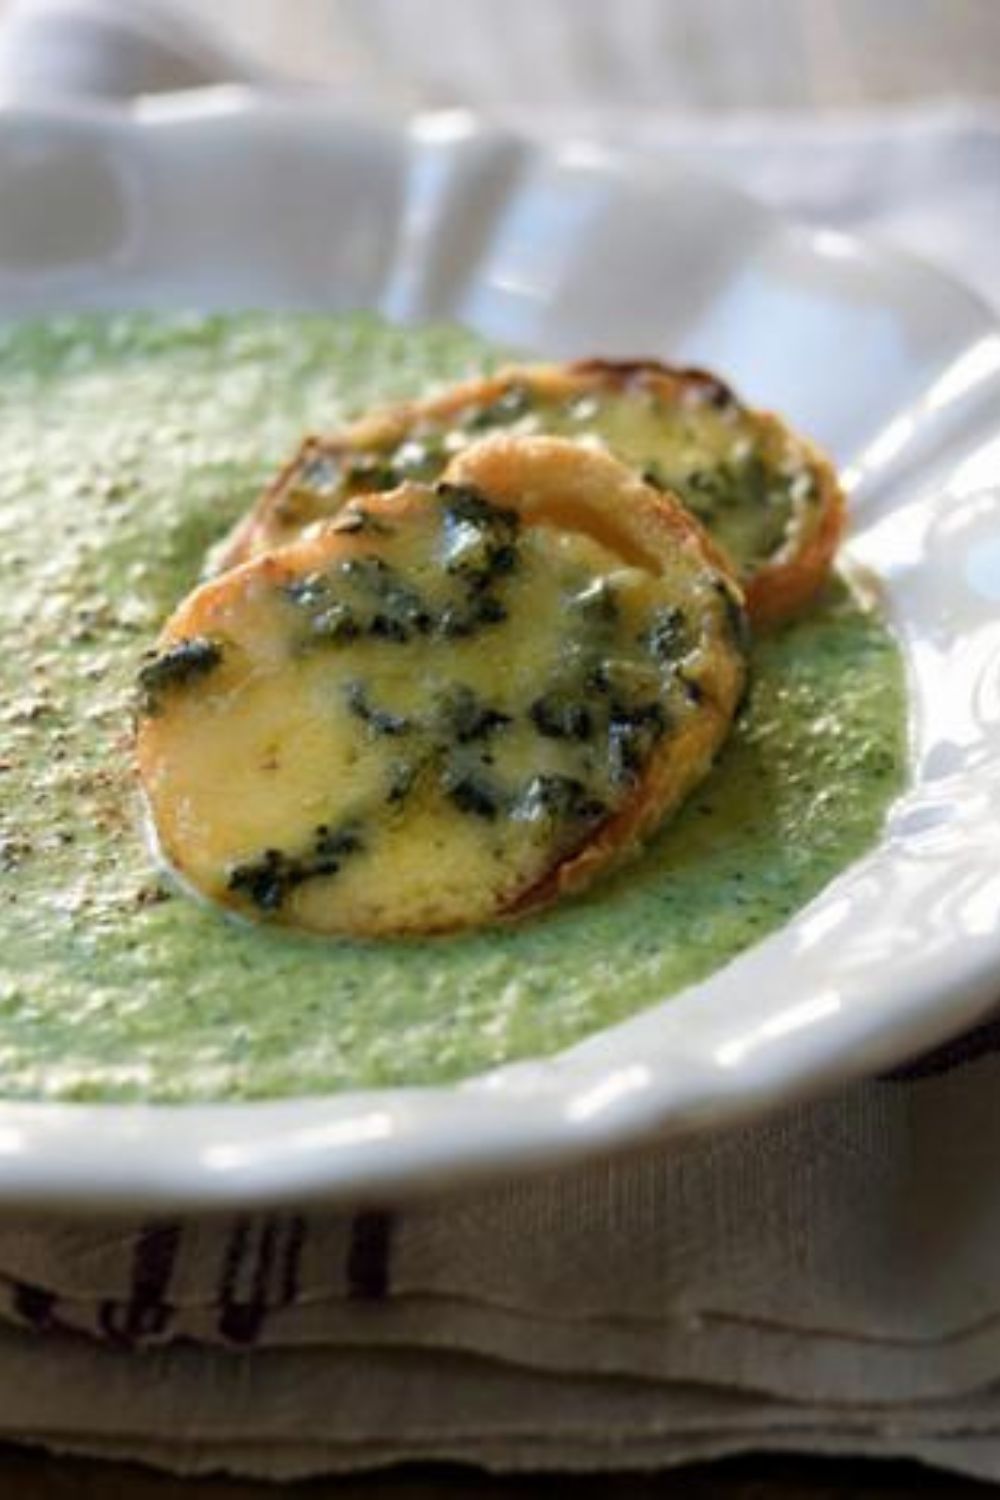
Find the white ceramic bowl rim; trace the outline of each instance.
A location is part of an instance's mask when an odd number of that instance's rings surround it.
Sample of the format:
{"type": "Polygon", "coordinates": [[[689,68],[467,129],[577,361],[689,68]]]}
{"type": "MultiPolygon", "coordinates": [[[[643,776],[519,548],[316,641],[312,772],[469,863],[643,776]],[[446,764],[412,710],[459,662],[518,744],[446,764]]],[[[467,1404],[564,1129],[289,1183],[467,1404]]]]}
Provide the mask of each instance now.
{"type": "Polygon", "coordinates": [[[777,933],[699,985],[548,1060],[516,1064],[461,1084],[260,1103],[171,1106],[0,1103],[0,1202],[88,1209],[104,1205],[155,1210],[311,1199],[378,1201],[459,1179],[537,1168],[646,1138],[732,1124],[836,1082],[884,1067],[975,1020],[996,997],[1000,939],[1000,497],[992,477],[1000,460],[1000,331],[976,299],[927,266],[842,235],[792,225],[726,187],[653,158],[573,143],[547,149],[452,114],[396,124],[346,121],[325,101],[224,89],[141,102],[133,109],[85,104],[0,110],[0,204],[38,192],[37,245],[0,228],[0,311],[254,301],[262,305],[372,306],[406,322],[452,316],[485,333],[542,353],[649,353],[717,365],[755,400],[778,405],[844,459],[855,508],[850,558],[877,573],[906,655],[912,692],[913,781],[892,812],[883,841],[777,933]],[[99,223],[68,192],[68,174],[87,172],[101,202],[99,223]],[[349,244],[332,233],[341,204],[349,200],[356,232],[349,244]],[[843,335],[846,376],[820,369],[843,335]]]}

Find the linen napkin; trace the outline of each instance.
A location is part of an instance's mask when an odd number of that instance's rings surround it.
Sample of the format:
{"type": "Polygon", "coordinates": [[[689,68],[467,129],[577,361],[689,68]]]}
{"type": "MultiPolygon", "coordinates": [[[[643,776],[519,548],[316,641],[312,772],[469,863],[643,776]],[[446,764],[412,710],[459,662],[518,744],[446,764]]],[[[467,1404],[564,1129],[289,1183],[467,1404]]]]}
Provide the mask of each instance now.
{"type": "MultiPolygon", "coordinates": [[[[392,1203],[352,1214],[278,1213],[191,1219],[0,1222],[0,1438],[29,1440],[56,1449],[139,1459],[185,1473],[221,1470],[275,1478],[371,1467],[412,1458],[462,1459],[497,1470],[642,1468],[754,1449],[904,1456],[1000,1480],[1000,1024],[987,1025],[918,1065],[738,1132],[394,1210],[392,1203]]],[[[750,119],[688,125],[648,112],[531,114],[520,126],[640,143],[728,173],[781,206],[831,222],[878,230],[954,266],[999,303],[1000,119],[986,110],[938,109],[833,122],[750,119]]],[[[244,63],[166,11],[95,0],[19,3],[0,42],[0,87],[113,93],[247,76],[244,63]]]]}
{"type": "Polygon", "coordinates": [[[277,1213],[192,1221],[5,1224],[0,1231],[0,1434],[74,1451],[141,1458],[185,1473],[221,1469],[273,1478],[369,1467],[405,1458],[460,1459],[502,1470],[645,1467],[751,1449],[906,1455],[988,1478],[1000,1478],[1000,1158],[1000,1060],[991,1053],[999,1028],[986,1026],[972,1040],[985,1054],[968,1062],[969,1039],[925,1064],[926,1076],[876,1080],[743,1131],[393,1211],[390,1205],[353,1214],[277,1213]]]}

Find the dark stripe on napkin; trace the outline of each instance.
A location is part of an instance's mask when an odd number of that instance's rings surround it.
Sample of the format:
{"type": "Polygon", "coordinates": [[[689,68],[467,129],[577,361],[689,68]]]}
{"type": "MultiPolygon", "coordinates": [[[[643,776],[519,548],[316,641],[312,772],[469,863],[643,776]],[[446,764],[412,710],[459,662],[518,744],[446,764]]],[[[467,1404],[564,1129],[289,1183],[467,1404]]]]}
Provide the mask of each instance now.
{"type": "Polygon", "coordinates": [[[146,1339],[160,1337],[167,1331],[174,1311],[166,1299],[181,1239],[181,1225],[173,1221],[147,1223],[136,1237],[133,1254],[129,1296],[124,1300],[106,1300],[101,1303],[98,1315],[100,1329],[108,1338],[129,1344],[146,1339]]]}
{"type": "Polygon", "coordinates": [[[303,1249],[306,1241],[307,1225],[305,1218],[296,1214],[289,1219],[286,1232],[282,1270],[281,1300],[283,1305],[291,1305],[298,1299],[300,1285],[300,1269],[303,1249]]]}
{"type": "Polygon", "coordinates": [[[58,1299],[55,1294],[44,1289],[27,1283],[16,1281],[11,1288],[12,1309],[15,1315],[32,1328],[40,1332],[50,1331],[58,1324],[55,1315],[58,1299]]]}
{"type": "Polygon", "coordinates": [[[383,1210],[370,1210],[356,1215],[352,1222],[346,1262],[346,1276],[349,1297],[356,1300],[380,1300],[386,1297],[390,1288],[390,1260],[394,1225],[392,1215],[383,1210]]]}
{"type": "Polygon", "coordinates": [[[298,1215],[284,1217],[272,1215],[251,1219],[245,1216],[238,1219],[230,1235],[224,1255],[219,1290],[219,1332],[227,1341],[242,1345],[252,1344],[259,1339],[268,1313],[274,1308],[292,1303],[298,1296],[301,1259],[307,1232],[306,1219],[298,1215]]]}

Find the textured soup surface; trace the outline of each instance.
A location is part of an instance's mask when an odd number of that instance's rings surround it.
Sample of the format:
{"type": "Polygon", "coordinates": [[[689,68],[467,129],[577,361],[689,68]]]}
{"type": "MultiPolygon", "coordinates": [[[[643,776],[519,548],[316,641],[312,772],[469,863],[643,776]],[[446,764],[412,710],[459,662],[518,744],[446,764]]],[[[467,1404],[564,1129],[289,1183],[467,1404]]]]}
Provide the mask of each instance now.
{"type": "Polygon", "coordinates": [[[129,704],[135,673],[163,618],[197,575],[204,554],[306,427],[328,428],[343,412],[489,367],[489,351],[454,330],[402,334],[371,320],[245,315],[231,318],[67,319],[0,330],[0,609],[5,645],[0,667],[0,1094],[23,1096],[174,1099],[273,1095],[455,1077],[514,1057],[551,1052],[700,978],[784,920],[875,839],[904,772],[904,699],[900,660],[886,629],[835,589],[811,617],[755,646],[751,700],[715,772],[638,862],[578,900],[525,924],[451,940],[369,945],[325,942],[229,922],[177,892],[153,869],[137,818],[129,744],[129,704]]]}

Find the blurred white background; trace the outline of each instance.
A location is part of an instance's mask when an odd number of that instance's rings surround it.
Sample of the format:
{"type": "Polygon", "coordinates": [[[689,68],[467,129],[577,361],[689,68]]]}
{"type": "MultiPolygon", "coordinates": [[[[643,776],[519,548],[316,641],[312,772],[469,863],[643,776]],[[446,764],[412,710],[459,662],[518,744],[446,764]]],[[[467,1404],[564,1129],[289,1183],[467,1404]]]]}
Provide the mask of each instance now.
{"type": "Polygon", "coordinates": [[[1000,307],[1000,0],[0,0],[0,98],[84,94],[115,98],[220,81],[303,81],[328,88],[346,111],[398,113],[412,108],[468,107],[529,134],[553,139],[572,136],[663,153],[732,182],[794,217],[889,239],[950,269],[1000,307]]]}
{"type": "Polygon", "coordinates": [[[260,66],[330,83],[374,104],[502,106],[600,104],[690,110],[755,107],[828,109],[935,98],[1000,98],[1000,0],[181,0],[188,9],[242,47],[260,66]]]}

